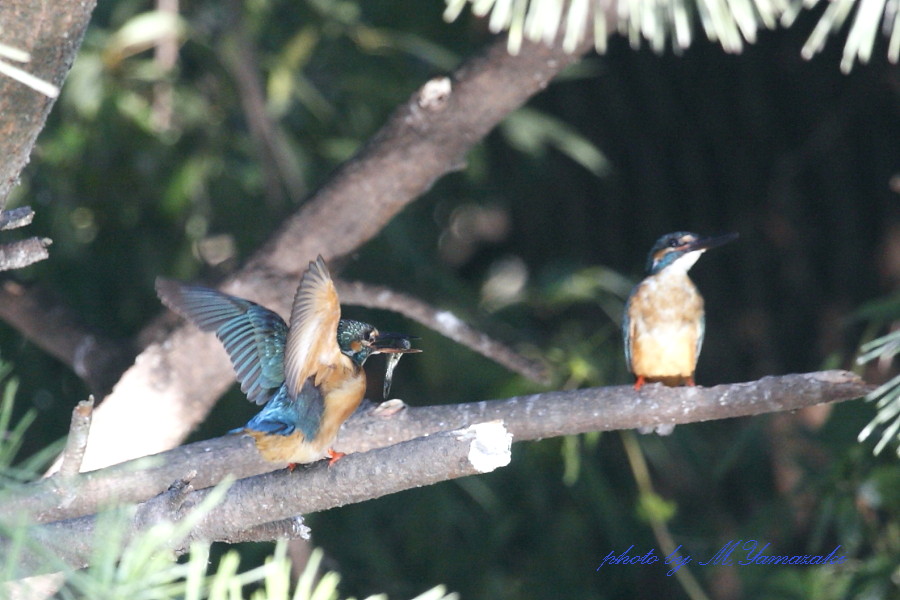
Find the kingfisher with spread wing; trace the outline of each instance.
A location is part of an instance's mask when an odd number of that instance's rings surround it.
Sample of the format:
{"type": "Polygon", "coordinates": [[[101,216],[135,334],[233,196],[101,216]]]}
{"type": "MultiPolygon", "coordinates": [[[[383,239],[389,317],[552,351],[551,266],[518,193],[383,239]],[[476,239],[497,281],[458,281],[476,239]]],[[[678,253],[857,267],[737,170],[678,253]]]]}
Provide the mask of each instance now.
{"type": "MultiPolygon", "coordinates": [[[[411,336],[393,333],[382,333],[367,323],[340,318],[340,306],[336,289],[323,259],[319,255],[302,277],[293,302],[289,326],[276,313],[253,302],[206,288],[186,285],[172,280],[157,279],[156,290],[164,304],[205,331],[215,332],[229,355],[242,390],[251,402],[266,406],[244,426],[243,431],[252,436],[261,455],[271,462],[310,463],[329,456],[331,465],[343,455],[331,448],[341,425],[357,408],[366,391],[366,378],[363,365],[369,356],[380,353],[393,354],[389,372],[401,353],[420,352],[410,346],[411,336]]],[[[385,380],[385,395],[389,388],[390,372],[385,380]]]]}

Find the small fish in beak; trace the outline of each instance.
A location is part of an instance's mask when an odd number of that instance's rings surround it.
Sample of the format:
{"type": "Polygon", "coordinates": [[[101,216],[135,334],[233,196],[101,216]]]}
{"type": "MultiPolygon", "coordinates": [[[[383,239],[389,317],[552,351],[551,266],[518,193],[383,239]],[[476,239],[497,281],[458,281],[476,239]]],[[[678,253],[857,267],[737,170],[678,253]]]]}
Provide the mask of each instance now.
{"type": "Polygon", "coordinates": [[[390,390],[394,371],[404,353],[414,353],[421,352],[421,350],[412,348],[410,340],[417,339],[413,336],[395,333],[383,333],[378,336],[376,343],[377,352],[388,354],[385,374],[384,378],[383,397],[387,400],[390,390]]]}

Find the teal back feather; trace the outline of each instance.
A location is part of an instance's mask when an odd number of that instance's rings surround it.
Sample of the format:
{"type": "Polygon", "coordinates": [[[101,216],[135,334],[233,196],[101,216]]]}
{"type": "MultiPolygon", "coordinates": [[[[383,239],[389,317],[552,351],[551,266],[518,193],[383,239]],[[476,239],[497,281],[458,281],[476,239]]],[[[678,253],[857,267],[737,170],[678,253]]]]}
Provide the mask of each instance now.
{"type": "Polygon", "coordinates": [[[324,411],[324,400],[319,390],[313,385],[311,381],[307,379],[296,399],[290,399],[286,385],[282,385],[271,401],[245,425],[244,429],[248,429],[266,433],[287,436],[299,430],[307,441],[314,439],[318,431],[324,411]]]}

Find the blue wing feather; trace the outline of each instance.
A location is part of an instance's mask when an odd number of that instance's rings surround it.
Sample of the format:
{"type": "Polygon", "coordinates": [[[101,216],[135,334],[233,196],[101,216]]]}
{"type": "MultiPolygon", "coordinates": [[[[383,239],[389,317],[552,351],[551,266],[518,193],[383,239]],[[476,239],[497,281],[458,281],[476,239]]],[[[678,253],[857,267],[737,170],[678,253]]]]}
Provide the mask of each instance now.
{"type": "Polygon", "coordinates": [[[159,296],[168,307],[195,323],[202,330],[214,332],[221,341],[229,355],[242,390],[251,402],[262,405],[269,401],[284,382],[284,350],[288,329],[283,319],[275,313],[255,303],[202,287],[184,285],[174,281],[159,279],[156,286],[159,296]]]}

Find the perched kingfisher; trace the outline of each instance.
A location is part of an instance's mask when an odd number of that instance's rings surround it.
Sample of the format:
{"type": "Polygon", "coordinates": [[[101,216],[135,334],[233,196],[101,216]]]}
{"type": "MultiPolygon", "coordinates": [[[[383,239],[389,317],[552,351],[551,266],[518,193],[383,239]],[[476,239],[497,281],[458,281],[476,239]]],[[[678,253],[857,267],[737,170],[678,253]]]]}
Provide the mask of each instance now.
{"type": "Polygon", "coordinates": [[[331,465],[343,455],[331,448],[341,425],[357,408],[366,391],[366,378],[363,365],[369,356],[380,353],[391,353],[385,384],[385,396],[389,390],[391,371],[402,353],[420,352],[410,346],[411,336],[393,333],[382,333],[367,323],[340,318],[340,306],[335,286],[320,255],[302,276],[293,302],[289,327],[278,314],[255,303],[210,289],[182,284],[173,280],[157,279],[156,290],[164,304],[205,331],[215,332],[229,354],[241,388],[251,402],[266,406],[240,430],[252,436],[261,455],[270,462],[288,462],[292,470],[295,464],[314,462],[328,455],[331,465]]]}
{"type": "Polygon", "coordinates": [[[629,369],[636,377],[635,390],[640,390],[644,383],[656,381],[669,385],[694,385],[694,375],[704,336],[705,322],[703,298],[687,274],[689,270],[706,250],[722,245],[737,238],[737,233],[703,238],[691,232],[675,232],[663,236],[656,241],[649,254],[647,268],[649,275],[633,289],[627,301],[622,325],[626,360],[629,369]]]}

